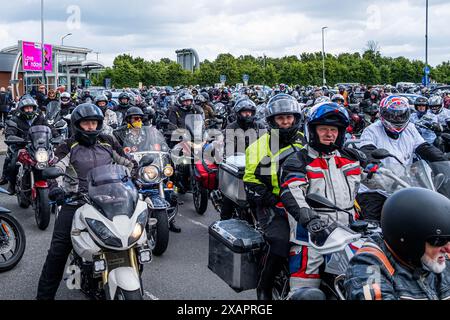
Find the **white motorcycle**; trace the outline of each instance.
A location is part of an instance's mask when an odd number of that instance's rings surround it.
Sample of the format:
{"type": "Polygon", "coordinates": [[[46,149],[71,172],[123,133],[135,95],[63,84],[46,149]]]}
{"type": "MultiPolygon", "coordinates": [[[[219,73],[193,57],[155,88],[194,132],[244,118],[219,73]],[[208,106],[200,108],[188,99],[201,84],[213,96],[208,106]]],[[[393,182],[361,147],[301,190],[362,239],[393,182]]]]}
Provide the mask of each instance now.
{"type": "MultiPolygon", "coordinates": [[[[70,269],[73,273],[71,279],[75,280],[72,284],[74,289],[79,289],[93,299],[122,300],[143,300],[143,292],[141,274],[143,270],[143,265],[152,261],[152,254],[147,242],[147,237],[145,229],[148,222],[147,204],[139,199],[138,192],[131,179],[130,173],[125,167],[116,165],[107,165],[92,169],[88,175],[88,181],[89,185],[87,194],[79,194],[66,200],[66,203],[85,202],[75,213],[72,226],[71,237],[73,246],[70,269]]],[[[63,175],[57,168],[49,168],[44,171],[47,178],[54,178],[63,175]]]]}

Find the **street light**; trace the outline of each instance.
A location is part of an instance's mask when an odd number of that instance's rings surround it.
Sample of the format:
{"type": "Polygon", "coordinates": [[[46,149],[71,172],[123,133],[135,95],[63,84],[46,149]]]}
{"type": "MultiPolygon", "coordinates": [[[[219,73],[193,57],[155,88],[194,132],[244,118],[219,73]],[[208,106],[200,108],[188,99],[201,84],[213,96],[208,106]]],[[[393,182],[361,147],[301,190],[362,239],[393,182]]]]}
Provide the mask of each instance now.
{"type": "Polygon", "coordinates": [[[428,88],[429,84],[428,75],[428,34],[428,0],[426,0],[426,23],[425,46],[425,71],[424,69],[425,77],[425,84],[428,88]]]}
{"type": "Polygon", "coordinates": [[[45,87],[46,83],[45,64],[44,41],[44,0],[41,0],[41,53],[42,51],[41,57],[42,77],[42,83],[45,87]]]}
{"type": "Polygon", "coordinates": [[[73,34],[71,33],[69,33],[67,34],[61,38],[61,46],[63,46],[64,39],[69,36],[73,34]]]}
{"type": "Polygon", "coordinates": [[[326,27],[322,27],[322,46],[323,68],[323,86],[327,85],[326,84],[325,73],[325,53],[324,36],[324,30],[328,28],[328,27],[324,26],[326,27]]]}

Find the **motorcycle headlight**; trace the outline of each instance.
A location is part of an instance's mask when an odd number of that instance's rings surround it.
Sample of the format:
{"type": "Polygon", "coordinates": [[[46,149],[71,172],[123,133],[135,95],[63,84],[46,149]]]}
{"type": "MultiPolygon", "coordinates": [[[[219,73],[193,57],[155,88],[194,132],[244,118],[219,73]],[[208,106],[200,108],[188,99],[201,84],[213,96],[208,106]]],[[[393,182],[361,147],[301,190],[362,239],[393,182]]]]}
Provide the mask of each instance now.
{"type": "Polygon", "coordinates": [[[102,222],[97,220],[86,218],[86,223],[87,223],[89,227],[96,236],[108,246],[112,247],[116,247],[118,248],[122,247],[122,243],[120,239],[115,236],[102,222]]]}
{"type": "Polygon", "coordinates": [[[169,177],[173,176],[174,172],[174,170],[172,166],[168,165],[164,168],[163,172],[166,177],[169,177]]]}
{"type": "Polygon", "coordinates": [[[146,210],[140,214],[136,222],[136,224],[131,235],[130,236],[128,240],[128,245],[130,246],[134,243],[138,241],[141,237],[147,223],[148,217],[148,213],[146,210]]]}
{"type": "Polygon", "coordinates": [[[141,175],[142,179],[146,182],[152,182],[156,180],[159,176],[159,170],[156,166],[152,165],[150,165],[142,168],[141,175]]]}
{"type": "Polygon", "coordinates": [[[36,152],[35,157],[36,161],[41,163],[48,162],[49,158],[48,152],[46,150],[42,149],[41,149],[36,152]]]}

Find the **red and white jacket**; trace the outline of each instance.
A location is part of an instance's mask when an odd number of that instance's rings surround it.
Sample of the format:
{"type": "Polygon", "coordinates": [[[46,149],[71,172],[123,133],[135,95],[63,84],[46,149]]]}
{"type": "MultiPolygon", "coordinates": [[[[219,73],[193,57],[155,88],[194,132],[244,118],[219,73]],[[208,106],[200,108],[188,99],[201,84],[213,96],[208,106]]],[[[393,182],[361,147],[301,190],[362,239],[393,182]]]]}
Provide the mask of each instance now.
{"type": "MultiPolygon", "coordinates": [[[[315,193],[324,196],[338,207],[354,213],[354,202],[360,183],[362,170],[355,154],[354,150],[345,148],[330,154],[322,154],[308,146],[307,147],[293,154],[283,163],[280,176],[280,184],[281,188],[280,195],[282,203],[288,214],[288,218],[290,226],[290,241],[300,245],[308,245],[308,234],[307,230],[297,223],[300,213],[301,208],[310,208],[305,199],[306,194],[315,193]]],[[[346,225],[350,224],[348,213],[332,211],[328,209],[313,209],[319,214],[321,218],[326,220],[329,215],[346,225]]]]}

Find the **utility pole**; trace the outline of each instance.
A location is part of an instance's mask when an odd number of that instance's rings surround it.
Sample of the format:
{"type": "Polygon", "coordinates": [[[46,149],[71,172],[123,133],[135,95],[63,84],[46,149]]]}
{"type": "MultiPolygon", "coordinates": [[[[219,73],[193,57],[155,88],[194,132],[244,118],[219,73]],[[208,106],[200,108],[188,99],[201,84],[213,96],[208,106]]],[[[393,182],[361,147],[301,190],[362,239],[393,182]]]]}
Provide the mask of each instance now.
{"type": "Polygon", "coordinates": [[[326,84],[325,71],[325,45],[324,34],[324,30],[328,28],[328,27],[324,26],[326,27],[322,27],[322,46],[323,68],[323,86],[327,85],[326,84]]]}
{"type": "Polygon", "coordinates": [[[428,88],[429,85],[429,73],[427,72],[428,68],[428,0],[426,0],[426,28],[425,41],[426,39],[425,48],[425,83],[428,88]]]}
{"type": "Polygon", "coordinates": [[[42,77],[42,82],[44,86],[46,85],[46,81],[45,64],[45,56],[44,37],[44,0],[41,0],[41,54],[42,52],[41,57],[42,77]]]}

